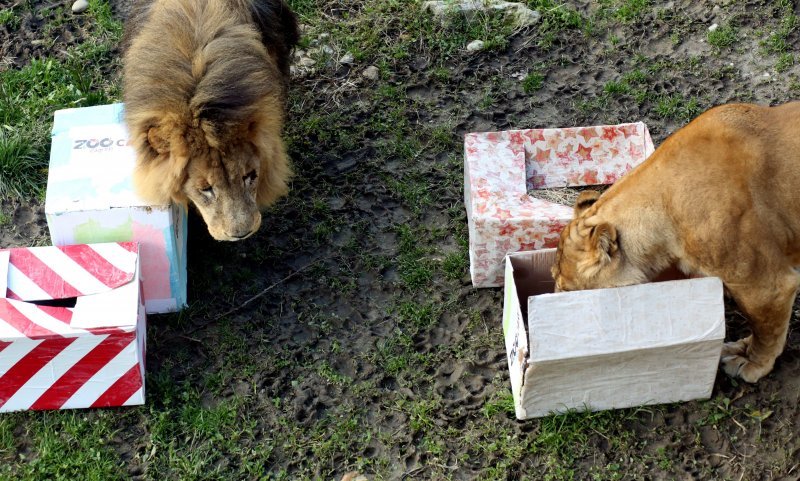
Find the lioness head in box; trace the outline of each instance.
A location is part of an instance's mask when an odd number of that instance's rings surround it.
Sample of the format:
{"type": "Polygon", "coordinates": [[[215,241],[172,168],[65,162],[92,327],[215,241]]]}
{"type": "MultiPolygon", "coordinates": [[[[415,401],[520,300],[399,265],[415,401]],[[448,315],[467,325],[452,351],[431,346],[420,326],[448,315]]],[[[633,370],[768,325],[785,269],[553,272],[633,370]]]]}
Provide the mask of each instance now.
{"type": "Polygon", "coordinates": [[[627,286],[647,281],[647,273],[643,272],[627,261],[627,257],[620,251],[616,229],[612,224],[602,221],[595,215],[592,207],[602,194],[594,191],[584,191],[579,195],[574,207],[574,217],[561,233],[555,261],[551,269],[557,292],[601,288],[627,286]]]}
{"type": "Polygon", "coordinates": [[[295,17],[281,0],[254,3],[248,0],[217,2],[205,0],[147,0],[139,2],[126,27],[124,70],[124,93],[126,120],[137,155],[134,184],[139,194],[152,204],[195,204],[211,234],[217,240],[235,241],[249,237],[260,228],[261,210],[288,192],[287,181],[291,173],[281,137],[290,51],[297,41],[298,33],[295,17]]]}

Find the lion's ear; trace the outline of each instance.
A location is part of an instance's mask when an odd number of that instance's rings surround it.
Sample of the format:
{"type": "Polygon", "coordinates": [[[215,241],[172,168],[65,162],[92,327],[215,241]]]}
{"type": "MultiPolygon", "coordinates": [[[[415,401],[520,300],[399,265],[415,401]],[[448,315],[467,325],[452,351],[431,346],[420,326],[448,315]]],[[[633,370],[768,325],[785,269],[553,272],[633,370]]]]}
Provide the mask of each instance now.
{"type": "Polygon", "coordinates": [[[575,203],[574,208],[574,217],[576,218],[584,211],[593,205],[600,197],[601,193],[596,191],[591,190],[581,191],[575,203]]]}
{"type": "Polygon", "coordinates": [[[165,136],[160,127],[150,127],[147,132],[147,141],[151,149],[156,152],[160,155],[169,153],[169,143],[165,136]]]}
{"type": "Polygon", "coordinates": [[[613,225],[604,222],[599,224],[592,228],[590,238],[590,245],[596,258],[601,266],[608,264],[613,256],[618,250],[617,231],[613,225]]]}

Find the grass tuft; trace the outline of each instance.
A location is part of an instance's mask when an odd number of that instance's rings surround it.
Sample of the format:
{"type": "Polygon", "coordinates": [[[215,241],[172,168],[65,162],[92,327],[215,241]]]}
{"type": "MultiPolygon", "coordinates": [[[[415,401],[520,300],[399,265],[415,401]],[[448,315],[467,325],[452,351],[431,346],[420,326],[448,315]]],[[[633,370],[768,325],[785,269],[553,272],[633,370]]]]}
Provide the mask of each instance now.
{"type": "Polygon", "coordinates": [[[24,137],[21,133],[8,129],[0,129],[0,197],[21,197],[33,194],[40,194],[44,189],[46,181],[48,163],[46,158],[40,150],[35,147],[33,141],[24,137]]]}

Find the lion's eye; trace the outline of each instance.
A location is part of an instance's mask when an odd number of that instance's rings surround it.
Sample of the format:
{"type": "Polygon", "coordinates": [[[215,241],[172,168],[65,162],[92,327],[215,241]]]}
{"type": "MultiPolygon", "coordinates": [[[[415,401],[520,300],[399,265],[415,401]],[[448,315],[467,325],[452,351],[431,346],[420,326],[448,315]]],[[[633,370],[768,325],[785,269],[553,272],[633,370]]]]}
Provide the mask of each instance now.
{"type": "Polygon", "coordinates": [[[255,170],[251,170],[249,173],[244,176],[243,175],[243,180],[246,186],[252,186],[257,178],[257,174],[255,170]]]}
{"type": "Polygon", "coordinates": [[[200,189],[199,189],[201,194],[202,194],[209,199],[214,197],[214,191],[213,186],[208,185],[210,186],[200,189]]]}

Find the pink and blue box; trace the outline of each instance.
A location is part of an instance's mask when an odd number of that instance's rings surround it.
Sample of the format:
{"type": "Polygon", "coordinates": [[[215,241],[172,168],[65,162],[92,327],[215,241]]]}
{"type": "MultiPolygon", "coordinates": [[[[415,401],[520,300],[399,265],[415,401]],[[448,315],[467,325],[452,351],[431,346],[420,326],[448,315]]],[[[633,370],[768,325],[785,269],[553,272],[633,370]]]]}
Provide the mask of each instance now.
{"type": "Polygon", "coordinates": [[[607,126],[522,130],[468,134],[465,139],[465,200],[468,218],[470,269],[474,287],[505,286],[503,328],[516,417],[523,419],[572,410],[597,410],[708,398],[712,390],[725,331],[721,281],[715,278],[683,279],[612,289],[556,293],[550,271],[561,231],[572,218],[573,208],[529,196],[531,189],[611,184],[647,158],[655,150],[647,128],[642,122],[607,126]]]}
{"type": "Polygon", "coordinates": [[[186,210],[176,206],[154,206],[140,200],[133,190],[131,179],[135,159],[122,118],[123,104],[101,106],[57,111],[55,115],[45,209],[53,246],[0,250],[0,412],[29,409],[57,409],[135,405],[144,403],[144,369],[146,313],[176,312],[186,305],[186,210]]]}

